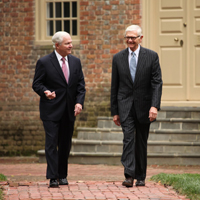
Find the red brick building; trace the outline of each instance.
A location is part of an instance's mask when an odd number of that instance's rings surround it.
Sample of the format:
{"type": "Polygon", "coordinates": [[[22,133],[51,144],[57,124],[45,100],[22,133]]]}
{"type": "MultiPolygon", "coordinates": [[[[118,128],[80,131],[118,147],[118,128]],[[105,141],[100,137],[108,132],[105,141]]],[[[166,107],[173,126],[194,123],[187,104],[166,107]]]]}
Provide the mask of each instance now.
{"type": "Polygon", "coordinates": [[[0,0],[0,47],[1,51],[0,56],[0,155],[17,155],[34,153],[38,150],[44,148],[44,131],[39,116],[39,98],[32,90],[32,83],[36,62],[39,58],[53,51],[51,40],[51,34],[60,29],[69,30],[74,42],[73,54],[81,59],[86,83],[86,90],[85,109],[77,119],[76,126],[87,126],[91,127],[96,126],[96,120],[97,116],[110,116],[110,93],[111,71],[111,64],[113,55],[126,47],[123,37],[125,28],[129,25],[134,24],[141,24],[141,9],[140,0],[46,0],[0,0]],[[65,9],[68,9],[72,15],[67,13],[65,9]]]}

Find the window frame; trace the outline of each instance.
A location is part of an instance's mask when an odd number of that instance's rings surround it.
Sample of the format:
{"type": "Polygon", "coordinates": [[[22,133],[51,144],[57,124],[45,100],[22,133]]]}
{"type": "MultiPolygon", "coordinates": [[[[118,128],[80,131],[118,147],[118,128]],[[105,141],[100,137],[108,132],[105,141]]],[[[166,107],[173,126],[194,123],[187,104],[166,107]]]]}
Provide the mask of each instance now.
{"type": "MultiPolygon", "coordinates": [[[[77,35],[73,36],[75,35],[70,34],[73,42],[73,44],[79,44],[80,42],[80,0],[35,0],[35,44],[38,45],[52,45],[52,40],[51,42],[52,36],[47,36],[47,3],[50,2],[70,2],[70,8],[72,3],[71,2],[77,2],[77,18],[76,16],[77,22],[77,35]]],[[[72,22],[72,21],[74,18],[70,16],[68,19],[72,22]]],[[[70,25],[70,29],[72,32],[72,24],[71,22],[70,25]]],[[[57,19],[61,20],[59,19],[63,20],[65,18],[61,16],[62,17],[57,19]]],[[[57,20],[56,19],[54,16],[53,20],[57,20]]]]}

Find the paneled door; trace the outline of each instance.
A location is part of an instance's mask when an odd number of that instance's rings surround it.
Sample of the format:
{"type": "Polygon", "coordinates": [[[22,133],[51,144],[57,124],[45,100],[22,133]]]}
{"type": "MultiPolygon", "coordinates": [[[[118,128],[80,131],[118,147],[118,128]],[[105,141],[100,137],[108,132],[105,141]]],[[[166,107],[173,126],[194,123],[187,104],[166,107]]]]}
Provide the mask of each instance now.
{"type": "Polygon", "coordinates": [[[190,8],[188,11],[188,21],[188,32],[187,39],[189,44],[187,49],[188,61],[188,79],[189,83],[188,88],[189,88],[188,93],[188,99],[191,100],[200,100],[200,0],[191,0],[186,3],[190,4],[190,8]]]}
{"type": "Polygon", "coordinates": [[[175,102],[179,102],[200,101],[200,0],[143,0],[143,3],[146,4],[146,17],[142,19],[146,21],[142,24],[145,26],[146,30],[145,34],[149,34],[148,35],[145,41],[146,46],[154,50],[159,54],[163,80],[163,90],[162,101],[175,102]]]}

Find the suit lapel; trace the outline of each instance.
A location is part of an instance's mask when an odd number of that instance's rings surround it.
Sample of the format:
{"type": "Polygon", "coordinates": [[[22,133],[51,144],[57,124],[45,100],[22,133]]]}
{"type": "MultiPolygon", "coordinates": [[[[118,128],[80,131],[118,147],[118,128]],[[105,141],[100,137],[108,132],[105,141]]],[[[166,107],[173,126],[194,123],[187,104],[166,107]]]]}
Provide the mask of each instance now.
{"type": "Polygon", "coordinates": [[[68,82],[69,85],[71,83],[69,82],[73,79],[73,75],[75,70],[75,66],[73,66],[73,60],[71,55],[69,55],[67,56],[68,60],[69,70],[70,74],[68,82]]]}
{"type": "Polygon", "coordinates": [[[139,78],[141,71],[143,68],[144,64],[146,60],[146,56],[145,49],[141,46],[140,45],[140,50],[139,54],[137,67],[136,72],[135,78],[134,85],[138,82],[137,81],[139,78]]]}
{"type": "Polygon", "coordinates": [[[62,70],[59,63],[57,58],[55,52],[52,52],[51,56],[50,54],[51,60],[51,61],[53,65],[56,69],[60,75],[63,80],[67,83],[62,70]]]}
{"type": "Polygon", "coordinates": [[[126,48],[122,54],[122,62],[123,70],[124,70],[127,75],[128,73],[128,78],[129,78],[131,82],[133,82],[132,79],[130,72],[129,65],[128,56],[129,52],[128,51],[128,47],[127,50],[126,48]]]}

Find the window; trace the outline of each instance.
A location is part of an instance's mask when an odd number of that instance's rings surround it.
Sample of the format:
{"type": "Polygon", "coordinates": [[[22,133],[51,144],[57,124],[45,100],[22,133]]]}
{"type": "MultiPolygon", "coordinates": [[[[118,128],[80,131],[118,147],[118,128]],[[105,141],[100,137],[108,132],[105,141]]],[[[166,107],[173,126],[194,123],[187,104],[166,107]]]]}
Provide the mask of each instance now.
{"type": "Polygon", "coordinates": [[[71,35],[73,42],[77,43],[79,40],[79,0],[36,0],[36,44],[51,44],[51,39],[55,32],[60,31],[65,31],[69,33],[71,35]]]}

